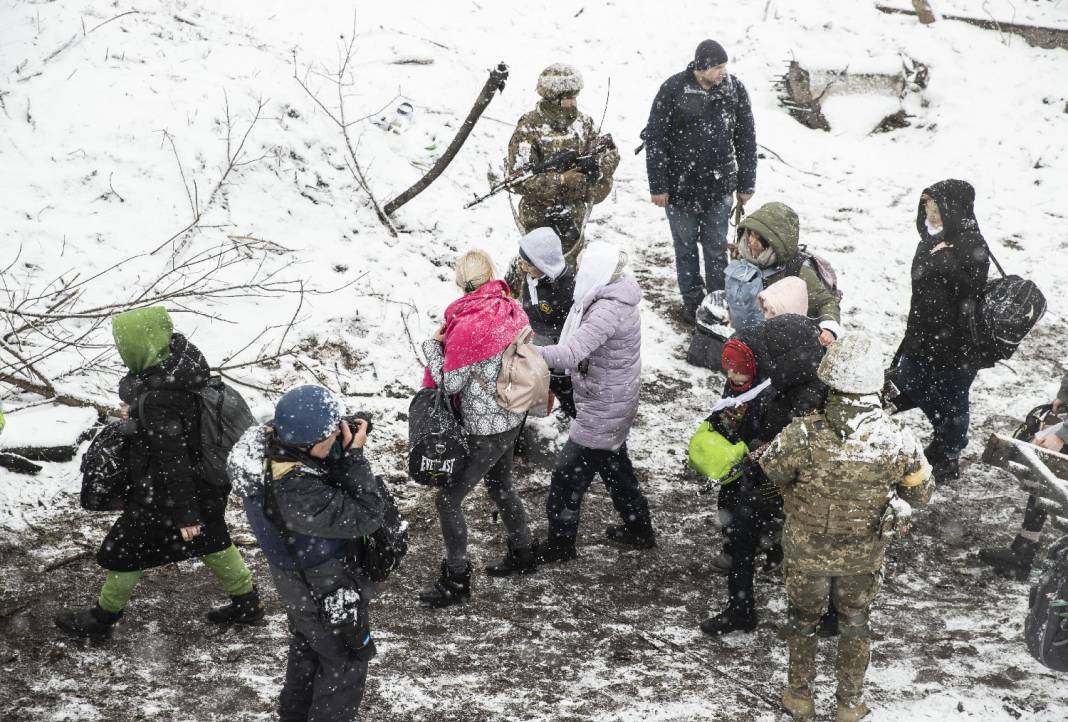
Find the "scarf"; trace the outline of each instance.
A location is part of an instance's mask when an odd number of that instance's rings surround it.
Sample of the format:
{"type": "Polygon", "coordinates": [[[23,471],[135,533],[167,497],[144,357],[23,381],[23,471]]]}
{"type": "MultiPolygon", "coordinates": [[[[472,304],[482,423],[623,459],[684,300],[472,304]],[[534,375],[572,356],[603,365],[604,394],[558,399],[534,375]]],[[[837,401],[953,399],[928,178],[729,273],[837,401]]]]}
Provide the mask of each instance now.
{"type": "Polygon", "coordinates": [[[559,344],[564,345],[579,326],[585,310],[595,301],[598,294],[622,273],[621,266],[625,265],[626,257],[618,248],[606,242],[598,241],[589,244],[582,254],[576,275],[573,297],[574,302],[562,328],[559,344]]]}
{"type": "MultiPolygon", "coordinates": [[[[507,348],[522,329],[529,325],[528,319],[520,304],[508,296],[507,284],[500,280],[493,280],[451,303],[445,310],[444,355],[443,372],[448,372],[492,358],[507,348]]],[[[428,369],[424,374],[423,387],[435,388],[428,369]]]]}
{"type": "Polygon", "coordinates": [[[773,247],[769,243],[759,255],[754,256],[750,251],[748,240],[743,238],[738,245],[738,251],[742,258],[757,266],[762,269],[770,268],[777,264],[778,260],[773,247]]]}

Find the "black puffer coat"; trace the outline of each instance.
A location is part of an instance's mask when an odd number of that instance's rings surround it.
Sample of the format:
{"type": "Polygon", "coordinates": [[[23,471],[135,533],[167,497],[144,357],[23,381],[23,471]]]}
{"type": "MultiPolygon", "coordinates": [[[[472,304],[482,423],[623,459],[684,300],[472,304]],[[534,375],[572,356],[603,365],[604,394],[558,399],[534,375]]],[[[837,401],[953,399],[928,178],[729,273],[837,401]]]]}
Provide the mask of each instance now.
{"type": "Polygon", "coordinates": [[[913,358],[937,369],[979,366],[981,359],[970,330],[985,290],[989,265],[988,250],[974,214],[974,188],[965,181],[950,179],[939,182],[924,190],[924,195],[932,197],[940,209],[944,230],[933,238],[926,228],[924,202],[921,197],[916,223],[920,238],[911,267],[911,300],[906,330],[898,355],[913,358]]]}
{"type": "Polygon", "coordinates": [[[198,477],[194,467],[199,451],[199,402],[194,392],[204,386],[210,375],[209,366],[201,352],[180,334],[173,333],[170,345],[171,355],[159,364],[138,373],[130,373],[119,383],[119,396],[130,408],[129,431],[132,437],[128,457],[132,483],[123,511],[104,540],[97,554],[97,561],[104,568],[115,571],[132,571],[150,568],[227,549],[231,542],[224,518],[228,490],[214,487],[198,477]],[[189,542],[183,542],[179,530],[183,527],[201,525],[202,533],[189,542]]]}
{"type": "Polygon", "coordinates": [[[811,319],[795,314],[784,314],[765,321],[753,329],[737,336],[753,350],[758,366],[758,380],[770,379],[772,390],[761,395],[758,441],[764,443],[769,442],[796,417],[806,415],[820,408],[826,398],[827,386],[817,378],[817,371],[825,350],[819,343],[819,328],[811,319]]]}

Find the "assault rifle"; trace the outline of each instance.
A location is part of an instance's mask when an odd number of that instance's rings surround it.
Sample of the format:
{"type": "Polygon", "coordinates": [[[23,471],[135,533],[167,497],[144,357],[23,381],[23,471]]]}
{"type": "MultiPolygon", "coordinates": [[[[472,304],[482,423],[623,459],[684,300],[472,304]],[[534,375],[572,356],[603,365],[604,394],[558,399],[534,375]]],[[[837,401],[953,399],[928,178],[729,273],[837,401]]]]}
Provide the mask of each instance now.
{"type": "Polygon", "coordinates": [[[538,175],[550,172],[562,173],[574,169],[582,171],[591,181],[596,179],[599,173],[599,161],[602,154],[617,147],[609,133],[596,138],[587,149],[581,151],[573,150],[560,150],[542,161],[529,163],[517,169],[505,179],[493,185],[488,193],[477,197],[463,206],[467,209],[503,191],[511,191],[538,175]]]}

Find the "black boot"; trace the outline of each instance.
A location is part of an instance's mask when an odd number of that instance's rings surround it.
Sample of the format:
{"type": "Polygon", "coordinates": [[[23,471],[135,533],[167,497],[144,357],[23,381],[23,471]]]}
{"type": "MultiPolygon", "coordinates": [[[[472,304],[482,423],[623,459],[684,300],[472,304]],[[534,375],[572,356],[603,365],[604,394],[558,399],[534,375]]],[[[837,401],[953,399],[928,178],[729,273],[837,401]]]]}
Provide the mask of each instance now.
{"type": "Polygon", "coordinates": [[[781,544],[774,544],[766,550],[766,560],[762,567],[762,571],[770,574],[775,573],[781,569],[784,561],[784,554],[781,544]]]}
{"type": "Polygon", "coordinates": [[[258,590],[254,585],[252,591],[248,593],[231,597],[231,603],[225,606],[214,608],[206,614],[206,618],[210,623],[223,624],[262,625],[265,614],[265,610],[258,594],[258,590]]]}
{"type": "Polygon", "coordinates": [[[936,440],[932,440],[923,450],[924,455],[929,464],[933,466],[945,460],[946,458],[945,452],[940,441],[936,440]]]}
{"type": "Polygon", "coordinates": [[[946,457],[932,465],[932,473],[937,483],[941,484],[952,480],[956,480],[960,478],[959,457],[946,457]]]}
{"type": "Polygon", "coordinates": [[[1029,577],[1038,545],[1038,543],[1017,535],[1009,549],[993,548],[983,548],[979,550],[978,555],[981,561],[993,567],[997,574],[1015,579],[1019,581],[1026,581],[1029,577]]]}
{"type": "Polygon", "coordinates": [[[652,548],[656,546],[655,531],[649,526],[642,527],[622,525],[611,525],[606,528],[605,533],[610,541],[642,549],[652,548]]]}
{"type": "Polygon", "coordinates": [[[89,608],[63,610],[54,617],[54,621],[57,627],[72,637],[87,638],[97,641],[101,641],[110,638],[115,625],[122,616],[123,612],[109,612],[101,608],[98,603],[89,608]]]}
{"type": "Polygon", "coordinates": [[[488,575],[494,577],[505,577],[514,573],[523,574],[534,573],[537,569],[537,544],[533,542],[529,548],[515,550],[509,542],[509,548],[507,553],[501,561],[486,566],[485,570],[488,575]]]}
{"type": "Polygon", "coordinates": [[[821,616],[816,629],[817,636],[827,638],[839,635],[839,617],[836,609],[831,603],[825,613],[821,616]]]}
{"type": "Polygon", "coordinates": [[[751,632],[757,627],[758,619],[754,609],[750,606],[737,605],[732,603],[719,613],[701,622],[700,627],[701,631],[711,636],[719,636],[736,631],[751,632]]]}
{"type": "Polygon", "coordinates": [[[465,599],[470,597],[471,585],[472,565],[467,561],[464,571],[460,573],[453,572],[449,567],[446,560],[442,560],[441,567],[441,574],[439,579],[419,593],[419,601],[423,606],[435,608],[442,608],[461,603],[465,599]]]}
{"type": "Polygon", "coordinates": [[[558,537],[550,536],[545,542],[537,545],[536,560],[538,564],[565,562],[575,559],[577,555],[574,537],[558,537]]]}

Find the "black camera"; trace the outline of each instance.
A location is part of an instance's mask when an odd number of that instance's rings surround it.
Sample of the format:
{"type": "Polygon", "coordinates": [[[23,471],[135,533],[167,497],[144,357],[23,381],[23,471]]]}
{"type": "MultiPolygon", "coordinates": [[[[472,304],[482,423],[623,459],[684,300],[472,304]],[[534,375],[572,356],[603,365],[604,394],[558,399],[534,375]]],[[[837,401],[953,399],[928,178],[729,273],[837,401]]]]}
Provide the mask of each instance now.
{"type": "Polygon", "coordinates": [[[358,424],[354,423],[358,420],[362,420],[366,422],[367,426],[367,433],[370,434],[373,428],[372,415],[370,412],[362,411],[358,411],[350,415],[345,416],[341,419],[348,423],[351,433],[356,434],[358,424]]]}

